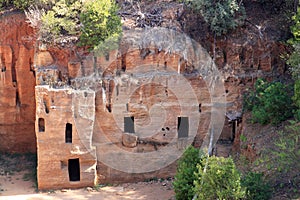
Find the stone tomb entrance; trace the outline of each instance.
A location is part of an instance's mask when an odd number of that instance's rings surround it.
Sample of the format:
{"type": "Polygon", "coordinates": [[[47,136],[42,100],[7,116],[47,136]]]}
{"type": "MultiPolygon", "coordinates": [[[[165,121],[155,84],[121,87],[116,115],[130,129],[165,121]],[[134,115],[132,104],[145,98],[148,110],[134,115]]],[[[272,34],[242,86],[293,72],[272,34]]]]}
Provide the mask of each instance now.
{"type": "Polygon", "coordinates": [[[77,159],[69,159],[68,162],[68,167],[69,177],[69,181],[80,181],[80,165],[79,158],[75,158],[77,159]]]}
{"type": "Polygon", "coordinates": [[[124,117],[124,132],[131,133],[135,133],[134,124],[134,117],[132,116],[130,117],[124,117]]]}
{"type": "Polygon", "coordinates": [[[178,117],[178,122],[177,126],[178,134],[178,138],[186,138],[188,137],[189,127],[189,118],[187,117],[178,117]]]}

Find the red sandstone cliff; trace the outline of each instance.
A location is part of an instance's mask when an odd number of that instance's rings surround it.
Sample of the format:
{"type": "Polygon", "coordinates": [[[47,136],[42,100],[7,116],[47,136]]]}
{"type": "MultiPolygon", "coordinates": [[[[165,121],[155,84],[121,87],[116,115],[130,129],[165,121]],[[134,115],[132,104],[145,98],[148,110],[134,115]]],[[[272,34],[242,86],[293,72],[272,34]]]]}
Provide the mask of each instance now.
{"type": "MultiPolygon", "coordinates": [[[[34,56],[35,46],[35,36],[34,31],[26,22],[25,15],[18,13],[9,13],[0,17],[0,53],[1,57],[0,88],[0,138],[1,142],[0,151],[19,152],[29,151],[36,152],[36,142],[34,126],[35,118],[35,101],[34,96],[35,76],[33,67],[34,57],[44,60],[49,58],[49,64],[55,64],[58,68],[59,78],[64,81],[77,75],[78,66],[82,60],[76,55],[73,50],[52,48],[47,52],[40,52],[34,56]]],[[[216,45],[216,63],[223,73],[226,78],[225,84],[228,104],[231,110],[241,110],[241,105],[242,93],[246,87],[250,87],[258,76],[267,76],[271,78],[284,73],[285,69],[285,64],[280,58],[281,53],[286,49],[279,41],[282,37],[282,33],[288,29],[288,27],[281,27],[281,30],[273,21],[279,16],[266,14],[263,9],[255,2],[247,1],[246,9],[248,18],[248,22],[242,27],[223,37],[217,38],[216,45]],[[254,25],[258,25],[262,27],[261,32],[254,25]]],[[[146,5],[141,4],[143,12],[151,12],[151,10],[161,10],[161,16],[163,19],[162,26],[183,31],[196,40],[213,55],[213,38],[208,31],[207,27],[199,17],[193,13],[189,14],[182,5],[175,2],[167,2],[155,5],[150,3],[146,5]]],[[[135,18],[125,17],[124,21],[128,29],[134,27],[135,18]]],[[[130,55],[124,55],[128,60],[133,59],[130,55]]],[[[89,69],[84,72],[88,73],[89,69]]]]}
{"type": "Polygon", "coordinates": [[[36,144],[34,124],[35,122],[35,100],[34,95],[35,77],[33,68],[35,37],[33,29],[28,24],[25,20],[25,15],[18,13],[11,13],[0,16],[0,66],[1,70],[0,75],[0,139],[1,143],[0,147],[0,151],[11,152],[36,152],[36,144]]]}

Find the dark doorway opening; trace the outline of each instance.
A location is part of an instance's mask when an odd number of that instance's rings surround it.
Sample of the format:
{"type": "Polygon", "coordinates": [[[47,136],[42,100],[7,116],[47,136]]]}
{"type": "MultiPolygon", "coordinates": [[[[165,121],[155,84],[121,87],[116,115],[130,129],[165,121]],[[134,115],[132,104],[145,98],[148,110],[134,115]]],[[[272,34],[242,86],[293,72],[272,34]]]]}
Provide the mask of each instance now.
{"type": "Polygon", "coordinates": [[[45,132],[45,122],[43,118],[39,118],[38,120],[38,124],[39,132],[45,132]]]}
{"type": "Polygon", "coordinates": [[[232,130],[231,141],[233,142],[235,138],[235,136],[238,126],[238,120],[234,120],[233,122],[232,120],[232,130]]]}
{"type": "Polygon", "coordinates": [[[133,133],[135,133],[134,126],[134,117],[132,116],[130,117],[124,117],[124,132],[133,133]]]}
{"type": "Polygon", "coordinates": [[[178,134],[178,138],[184,138],[188,137],[189,127],[189,121],[188,117],[178,117],[178,122],[177,126],[178,134]]]}
{"type": "Polygon", "coordinates": [[[72,143],[72,124],[68,123],[66,124],[65,133],[65,143],[72,143]]]}
{"type": "Polygon", "coordinates": [[[68,164],[69,180],[72,181],[80,181],[80,167],[79,158],[75,159],[70,159],[68,160],[68,164]]]}

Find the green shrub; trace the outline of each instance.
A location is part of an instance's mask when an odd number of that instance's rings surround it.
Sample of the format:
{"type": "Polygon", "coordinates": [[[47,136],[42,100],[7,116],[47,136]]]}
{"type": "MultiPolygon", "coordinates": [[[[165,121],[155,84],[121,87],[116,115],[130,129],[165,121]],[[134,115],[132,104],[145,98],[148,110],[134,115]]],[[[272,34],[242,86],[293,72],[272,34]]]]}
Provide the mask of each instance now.
{"type": "Polygon", "coordinates": [[[10,5],[12,5],[10,0],[0,0],[0,8],[4,8],[10,5]]]}
{"type": "Polygon", "coordinates": [[[293,38],[289,40],[288,39],[288,43],[292,45],[293,49],[293,50],[289,56],[288,54],[287,64],[291,65],[290,69],[295,80],[300,79],[300,9],[298,8],[297,12],[292,18],[294,24],[290,28],[293,35],[293,38]]]}
{"type": "Polygon", "coordinates": [[[28,7],[36,2],[35,0],[0,0],[0,8],[4,9],[5,8],[10,7],[14,7],[18,9],[23,10],[27,9],[28,7]]]}
{"type": "Polygon", "coordinates": [[[266,165],[268,168],[268,176],[266,177],[274,189],[275,193],[284,191],[289,199],[295,199],[299,198],[300,194],[299,188],[300,186],[300,179],[299,174],[300,164],[299,160],[300,156],[300,126],[299,122],[293,121],[291,120],[289,125],[286,125],[283,130],[279,131],[273,134],[274,136],[269,142],[270,144],[268,148],[264,149],[260,154],[261,158],[258,164],[265,172],[266,165]]]}
{"type": "Polygon", "coordinates": [[[246,188],[246,198],[250,200],[266,200],[270,199],[272,194],[272,190],[269,184],[265,182],[265,181],[263,178],[263,174],[259,173],[249,172],[241,181],[242,186],[245,188],[246,188]]]}
{"type": "Polygon", "coordinates": [[[292,98],[296,107],[295,111],[294,109],[295,118],[298,120],[300,120],[300,79],[299,79],[295,81],[294,86],[294,96],[292,98]]]}
{"type": "Polygon", "coordinates": [[[295,111],[294,109],[295,118],[300,121],[300,11],[299,6],[297,12],[292,18],[292,19],[294,23],[291,27],[291,31],[293,35],[293,38],[287,41],[293,46],[293,51],[288,55],[287,64],[290,65],[290,70],[292,74],[295,81],[294,88],[294,93],[293,100],[296,107],[295,111]]]}
{"type": "Polygon", "coordinates": [[[80,27],[79,14],[82,8],[82,1],[72,0],[67,1],[63,0],[56,1],[51,9],[45,12],[42,17],[42,21],[40,31],[41,40],[45,42],[49,42],[60,43],[65,38],[72,35],[74,36],[78,36],[80,32],[80,27]]]}
{"type": "Polygon", "coordinates": [[[204,158],[204,154],[200,152],[200,150],[190,146],[185,151],[183,155],[178,161],[178,163],[177,172],[175,176],[175,180],[173,183],[174,188],[176,195],[176,199],[181,200],[189,200],[193,198],[194,194],[193,187],[193,183],[196,178],[195,173],[197,170],[197,164],[200,164],[202,159],[204,158]]]}
{"type": "Polygon", "coordinates": [[[121,20],[117,13],[118,9],[117,4],[111,0],[90,0],[86,1],[68,0],[60,0],[52,1],[46,5],[44,0],[40,0],[39,4],[41,8],[45,8],[46,12],[41,16],[41,26],[39,27],[40,38],[43,42],[57,45],[76,44],[80,46],[87,46],[91,50],[105,49],[106,51],[115,48],[122,30],[121,20]]]}
{"type": "Polygon", "coordinates": [[[96,49],[100,45],[106,40],[113,40],[117,41],[120,34],[122,30],[121,27],[121,22],[120,18],[117,14],[118,8],[115,2],[110,0],[99,0],[95,1],[90,1],[85,4],[80,15],[80,21],[82,24],[82,28],[80,38],[80,44],[86,46],[96,49]]]}
{"type": "Polygon", "coordinates": [[[205,200],[226,199],[241,199],[245,197],[245,189],[242,188],[241,184],[241,180],[240,174],[237,169],[234,163],[232,158],[228,158],[218,157],[213,156],[206,158],[209,160],[203,160],[202,163],[197,165],[198,169],[196,173],[196,178],[194,182],[195,186],[194,190],[197,195],[197,200],[205,200]]]}
{"type": "Polygon", "coordinates": [[[14,0],[13,3],[16,8],[23,10],[27,9],[28,7],[34,3],[35,3],[35,0],[14,0]]]}
{"type": "Polygon", "coordinates": [[[292,91],[291,87],[279,82],[274,82],[270,83],[265,81],[262,79],[258,79],[255,84],[255,91],[248,94],[244,99],[244,108],[252,111],[252,122],[256,123],[257,122],[263,124],[271,123],[275,125],[287,119],[292,116],[292,111],[293,107],[291,95],[292,91]]]}
{"type": "Polygon", "coordinates": [[[215,1],[209,0],[185,0],[192,8],[199,11],[203,17],[206,22],[210,25],[210,29],[217,35],[225,34],[229,31],[228,30],[236,28],[236,27],[244,21],[245,17],[245,11],[243,6],[235,0],[213,0],[215,1]]]}

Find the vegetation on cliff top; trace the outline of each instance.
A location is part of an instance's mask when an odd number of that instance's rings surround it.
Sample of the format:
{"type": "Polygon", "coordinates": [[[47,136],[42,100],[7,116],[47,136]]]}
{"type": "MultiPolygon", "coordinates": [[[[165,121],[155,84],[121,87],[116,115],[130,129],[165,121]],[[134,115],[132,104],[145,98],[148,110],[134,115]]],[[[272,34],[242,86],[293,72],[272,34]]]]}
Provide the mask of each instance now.
{"type": "Polygon", "coordinates": [[[245,18],[245,11],[243,5],[235,0],[218,0],[214,1],[210,0],[185,0],[186,3],[194,9],[200,12],[204,19],[209,25],[212,32],[219,36],[227,33],[231,29],[235,29],[238,25],[242,24],[245,18]]]}
{"type": "Polygon", "coordinates": [[[13,1],[5,0],[0,0],[0,8],[4,8],[13,7],[19,9],[24,10],[31,25],[39,31],[39,40],[45,43],[64,46],[70,43],[88,47],[91,50],[97,49],[105,40],[113,41],[117,41],[121,33],[122,29],[121,19],[118,15],[118,6],[114,0],[90,0],[86,1],[82,0],[31,0],[27,1],[23,0],[17,0],[13,1]]]}

